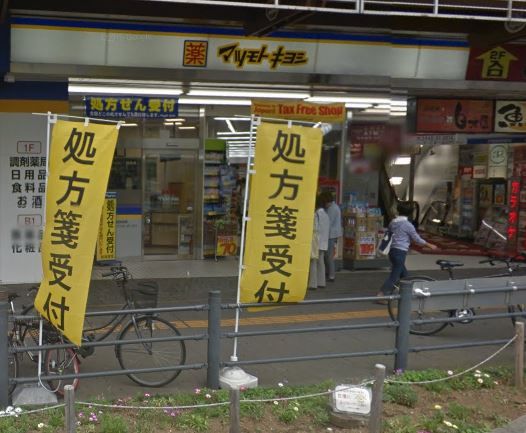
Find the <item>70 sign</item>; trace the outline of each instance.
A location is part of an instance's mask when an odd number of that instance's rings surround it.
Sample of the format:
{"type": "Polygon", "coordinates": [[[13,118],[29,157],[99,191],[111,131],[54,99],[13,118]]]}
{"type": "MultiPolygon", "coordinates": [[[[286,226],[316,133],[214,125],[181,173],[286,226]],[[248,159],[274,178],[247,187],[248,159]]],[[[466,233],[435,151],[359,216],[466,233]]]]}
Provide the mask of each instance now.
{"type": "Polygon", "coordinates": [[[239,238],[238,236],[228,235],[218,235],[217,237],[216,252],[216,256],[235,256],[238,250],[239,238]]]}

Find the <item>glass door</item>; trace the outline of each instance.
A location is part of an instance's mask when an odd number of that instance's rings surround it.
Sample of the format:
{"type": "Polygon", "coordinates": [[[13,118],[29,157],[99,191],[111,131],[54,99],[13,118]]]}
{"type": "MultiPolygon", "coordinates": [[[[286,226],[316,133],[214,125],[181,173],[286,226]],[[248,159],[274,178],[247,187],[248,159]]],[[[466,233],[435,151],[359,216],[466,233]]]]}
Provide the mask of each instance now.
{"type": "Polygon", "coordinates": [[[201,197],[197,193],[198,179],[200,175],[198,154],[197,150],[181,150],[164,149],[160,150],[144,150],[145,165],[143,210],[144,214],[143,247],[144,255],[170,255],[182,259],[190,259],[196,257],[197,235],[196,229],[198,226],[197,215],[199,206],[195,201],[201,197]]]}

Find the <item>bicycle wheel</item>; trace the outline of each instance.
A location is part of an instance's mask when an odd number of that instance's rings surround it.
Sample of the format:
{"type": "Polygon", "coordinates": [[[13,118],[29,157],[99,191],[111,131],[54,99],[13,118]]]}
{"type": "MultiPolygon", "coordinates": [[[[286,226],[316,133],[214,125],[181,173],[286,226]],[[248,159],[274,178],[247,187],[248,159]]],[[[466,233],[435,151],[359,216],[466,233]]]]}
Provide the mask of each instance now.
{"type": "MultiPolygon", "coordinates": [[[[439,332],[445,328],[448,324],[447,322],[435,322],[437,323],[421,324],[417,324],[411,323],[410,328],[410,333],[416,335],[432,335],[439,332]]],[[[435,311],[411,311],[411,320],[423,320],[444,318],[446,319],[451,317],[451,312],[447,310],[439,310],[435,311]]],[[[398,300],[388,300],[388,309],[391,320],[397,320],[398,316],[398,300]]],[[[429,281],[434,281],[433,278],[426,276],[415,276],[404,279],[404,281],[414,282],[429,281]]],[[[395,286],[393,294],[399,294],[399,287],[395,286]]]]}
{"type": "MultiPolygon", "coordinates": [[[[168,341],[164,342],[151,342],[124,344],[116,346],[116,356],[122,369],[138,369],[164,367],[184,365],[186,358],[186,350],[184,341],[168,341]]],[[[176,337],[182,334],[169,322],[163,319],[154,317],[141,317],[128,323],[119,336],[117,340],[134,340],[150,338],[176,337]]],[[[171,382],[179,375],[181,370],[144,373],[127,374],[130,379],[140,385],[152,387],[161,387],[171,382]]]]}
{"type": "Polygon", "coordinates": [[[524,321],[525,318],[526,320],[525,304],[518,304],[516,305],[512,305],[508,306],[508,312],[511,313],[516,313],[514,312],[520,313],[524,313],[523,315],[519,316],[513,316],[512,315],[511,320],[514,327],[517,320],[518,319],[524,321]]]}
{"type": "MultiPolygon", "coordinates": [[[[39,321],[30,321],[32,322],[21,321],[18,325],[19,329],[20,340],[23,346],[38,346],[39,340],[39,321]]],[[[38,315],[33,305],[31,305],[22,309],[21,315],[34,316],[38,315]]],[[[24,353],[28,355],[30,360],[34,362],[38,362],[38,352],[29,351],[24,353]]],[[[42,340],[45,341],[44,335],[42,340]]]]}
{"type": "Polygon", "coordinates": [[[71,385],[77,390],[79,383],[79,378],[71,379],[62,379],[61,376],[68,374],[78,374],[80,371],[80,362],[77,354],[72,348],[67,348],[65,349],[51,349],[46,351],[45,354],[44,371],[46,376],[53,376],[57,378],[55,379],[48,380],[49,389],[62,397],[64,394],[64,385],[71,385]]]}
{"type": "MultiPolygon", "coordinates": [[[[17,377],[18,373],[18,359],[17,354],[8,352],[8,375],[9,379],[12,379],[17,377]]],[[[9,384],[8,389],[8,395],[12,394],[16,386],[14,383],[13,384],[9,384]]],[[[10,342],[10,346],[11,348],[11,344],[10,342]]]]}

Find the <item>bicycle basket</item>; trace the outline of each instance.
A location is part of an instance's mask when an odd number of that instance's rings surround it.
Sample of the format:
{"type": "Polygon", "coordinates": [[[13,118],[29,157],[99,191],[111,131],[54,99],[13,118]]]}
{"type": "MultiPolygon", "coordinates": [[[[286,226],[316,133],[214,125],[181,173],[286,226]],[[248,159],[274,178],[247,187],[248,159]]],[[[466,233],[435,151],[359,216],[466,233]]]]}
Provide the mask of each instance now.
{"type": "Polygon", "coordinates": [[[128,283],[127,293],[130,301],[134,304],[135,308],[141,309],[144,308],[156,308],[158,301],[158,294],[159,290],[158,285],[155,281],[143,281],[130,280],[128,283]]]}

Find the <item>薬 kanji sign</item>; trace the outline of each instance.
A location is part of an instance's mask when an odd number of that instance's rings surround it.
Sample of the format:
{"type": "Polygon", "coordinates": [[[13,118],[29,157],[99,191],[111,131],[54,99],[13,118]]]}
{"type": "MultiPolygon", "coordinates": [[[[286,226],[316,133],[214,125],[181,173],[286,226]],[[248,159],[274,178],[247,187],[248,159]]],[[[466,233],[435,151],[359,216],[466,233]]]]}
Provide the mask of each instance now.
{"type": "Polygon", "coordinates": [[[43,278],[35,302],[35,308],[56,328],[75,344],[80,345],[97,236],[109,175],[118,134],[118,130],[115,125],[88,124],[58,120],[53,129],[49,159],[49,174],[46,195],[46,223],[42,245],[42,258],[43,278]]]}
{"type": "Polygon", "coordinates": [[[319,128],[313,128],[262,123],[257,132],[255,166],[250,193],[249,220],[247,224],[246,244],[244,258],[244,267],[241,279],[241,302],[273,303],[296,302],[304,298],[308,281],[315,199],[323,134],[319,128]]]}

